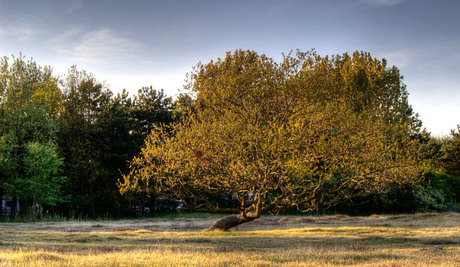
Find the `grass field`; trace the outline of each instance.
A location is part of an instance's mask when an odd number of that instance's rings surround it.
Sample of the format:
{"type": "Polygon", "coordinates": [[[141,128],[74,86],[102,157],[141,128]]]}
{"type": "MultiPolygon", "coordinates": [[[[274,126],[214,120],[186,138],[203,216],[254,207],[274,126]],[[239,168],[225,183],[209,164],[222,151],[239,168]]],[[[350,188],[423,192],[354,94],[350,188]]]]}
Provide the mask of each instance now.
{"type": "Polygon", "coordinates": [[[387,216],[351,217],[341,215],[320,217],[265,217],[228,232],[208,232],[202,230],[218,217],[197,215],[185,217],[116,221],[24,223],[0,223],[0,266],[7,266],[334,266],[341,265],[374,266],[460,266],[460,214],[454,213],[427,214],[387,216]]]}

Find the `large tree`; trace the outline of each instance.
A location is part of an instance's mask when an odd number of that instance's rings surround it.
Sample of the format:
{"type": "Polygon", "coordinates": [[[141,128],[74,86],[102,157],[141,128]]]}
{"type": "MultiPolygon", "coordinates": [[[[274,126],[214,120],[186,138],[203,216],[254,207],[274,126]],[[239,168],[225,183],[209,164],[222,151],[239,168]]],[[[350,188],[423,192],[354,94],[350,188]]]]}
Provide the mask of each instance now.
{"type": "Polygon", "coordinates": [[[190,112],[177,124],[153,132],[146,140],[142,153],[131,161],[131,170],[120,183],[120,192],[144,191],[169,197],[195,207],[219,210],[218,202],[214,201],[218,196],[229,195],[239,200],[238,214],[225,217],[215,222],[209,229],[227,229],[258,218],[265,213],[276,213],[292,207],[307,211],[344,202],[355,196],[375,192],[381,192],[394,185],[412,183],[419,179],[421,172],[420,163],[416,153],[419,148],[417,138],[412,137],[419,131],[419,123],[407,102],[407,92],[396,67],[387,67],[385,60],[380,61],[363,52],[322,58],[313,51],[287,55],[280,64],[264,55],[259,55],[255,52],[238,50],[207,64],[198,64],[192,73],[188,88],[194,100],[190,112]]]}
{"type": "Polygon", "coordinates": [[[49,67],[42,68],[34,60],[27,60],[22,55],[11,62],[6,56],[0,60],[0,190],[0,195],[5,194],[13,198],[13,202],[19,199],[25,207],[31,207],[34,213],[36,204],[54,205],[58,202],[65,201],[60,191],[64,178],[61,174],[62,166],[62,159],[58,156],[56,143],[58,128],[56,117],[60,113],[61,93],[49,67]]]}
{"type": "Polygon", "coordinates": [[[99,198],[104,196],[104,190],[100,190],[106,186],[105,180],[106,170],[102,165],[101,160],[104,145],[108,137],[104,136],[104,129],[106,125],[105,115],[109,110],[112,92],[101,83],[97,81],[93,75],[77,69],[76,66],[72,66],[62,83],[64,100],[61,114],[59,118],[61,130],[59,134],[59,145],[62,154],[65,160],[65,174],[68,178],[66,185],[65,190],[71,197],[71,210],[79,215],[91,215],[95,216],[96,208],[99,198]]]}

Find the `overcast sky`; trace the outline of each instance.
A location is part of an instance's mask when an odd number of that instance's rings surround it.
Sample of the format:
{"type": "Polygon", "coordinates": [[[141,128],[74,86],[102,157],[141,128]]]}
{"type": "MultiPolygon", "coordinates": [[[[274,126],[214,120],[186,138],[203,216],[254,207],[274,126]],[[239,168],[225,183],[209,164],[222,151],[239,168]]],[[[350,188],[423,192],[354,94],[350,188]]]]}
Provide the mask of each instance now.
{"type": "Polygon", "coordinates": [[[33,0],[0,0],[0,56],[18,56],[20,52],[28,58],[32,58],[41,65],[51,65],[56,75],[65,74],[70,66],[74,65],[94,74],[99,81],[105,81],[113,92],[120,92],[124,87],[133,94],[142,86],[152,86],[157,89],[163,88],[168,95],[173,96],[183,87],[185,76],[198,61],[205,63],[212,59],[225,56],[225,52],[237,49],[251,49],[280,61],[283,53],[298,49],[305,51],[315,48],[320,55],[351,53],[356,50],[368,51],[374,57],[387,59],[390,65],[396,65],[401,71],[410,94],[409,101],[420,116],[426,128],[434,135],[446,135],[460,123],[460,0],[248,0],[244,1],[218,0],[201,1],[145,0],[118,1],[114,0],[33,0]]]}

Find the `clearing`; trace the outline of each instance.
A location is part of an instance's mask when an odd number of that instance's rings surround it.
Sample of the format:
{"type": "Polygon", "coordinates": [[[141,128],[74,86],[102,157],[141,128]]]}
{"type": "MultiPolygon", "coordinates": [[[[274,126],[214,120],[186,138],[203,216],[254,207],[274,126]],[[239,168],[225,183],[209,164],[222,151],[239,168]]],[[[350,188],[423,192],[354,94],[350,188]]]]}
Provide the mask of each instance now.
{"type": "Polygon", "coordinates": [[[39,222],[35,223],[0,223],[0,266],[179,266],[239,266],[243,265],[264,266],[333,266],[342,265],[365,266],[460,266],[460,213],[425,213],[410,215],[375,215],[367,217],[351,217],[342,215],[314,217],[310,216],[293,216],[263,217],[227,232],[217,231],[213,232],[203,231],[215,220],[220,217],[211,215],[189,214],[176,218],[158,218],[112,221],[39,222]]]}

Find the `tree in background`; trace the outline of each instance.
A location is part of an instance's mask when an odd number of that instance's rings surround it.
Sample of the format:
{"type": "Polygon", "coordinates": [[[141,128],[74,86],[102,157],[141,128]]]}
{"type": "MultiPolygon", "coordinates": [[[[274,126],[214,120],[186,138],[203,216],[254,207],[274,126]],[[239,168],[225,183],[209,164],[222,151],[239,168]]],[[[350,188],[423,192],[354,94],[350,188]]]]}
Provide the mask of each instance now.
{"type": "MultiPolygon", "coordinates": [[[[104,131],[103,135],[105,139],[102,151],[103,156],[101,160],[103,168],[107,170],[106,180],[104,182],[106,191],[104,195],[113,197],[105,199],[111,200],[107,204],[107,206],[113,205],[115,200],[119,207],[126,198],[121,196],[118,190],[117,183],[118,179],[121,178],[121,173],[127,173],[129,165],[127,162],[139,153],[146,137],[154,129],[159,128],[164,124],[168,124],[174,120],[174,105],[171,98],[164,95],[163,90],[157,91],[151,87],[144,87],[138,90],[138,94],[130,98],[125,90],[112,99],[108,112],[104,113],[104,131]]],[[[154,196],[142,193],[130,196],[129,198],[140,202],[142,215],[147,201],[152,205],[154,204],[154,196]]]]}
{"type": "MultiPolygon", "coordinates": [[[[57,155],[56,146],[56,136],[58,129],[56,118],[60,111],[61,95],[56,82],[49,67],[42,68],[32,60],[26,61],[22,55],[18,58],[14,58],[11,66],[7,57],[1,58],[0,89],[0,162],[1,193],[12,197],[14,207],[19,197],[23,207],[31,208],[22,211],[30,211],[34,214],[36,205],[54,205],[65,200],[59,191],[65,179],[61,174],[62,166],[62,159],[57,155]]],[[[12,216],[14,216],[15,209],[12,209],[12,216]]]]}
{"type": "MultiPolygon", "coordinates": [[[[143,147],[145,138],[154,130],[161,129],[163,126],[171,123],[177,119],[176,106],[171,97],[166,97],[163,90],[157,91],[150,86],[139,89],[137,94],[133,98],[133,104],[129,110],[131,126],[130,137],[132,138],[134,143],[132,147],[135,148],[134,154],[131,154],[131,157],[124,159],[125,163],[132,159],[136,155],[140,152],[141,147],[143,147]]],[[[147,201],[150,205],[150,209],[152,212],[155,208],[155,201],[156,195],[143,190],[136,192],[130,192],[129,197],[138,202],[140,210],[140,214],[143,216],[147,201]]],[[[130,164],[125,164],[122,173],[127,173],[129,165],[130,164]]]]}
{"type": "Polygon", "coordinates": [[[66,187],[66,192],[72,196],[70,209],[64,207],[79,216],[97,216],[111,214],[120,214],[123,200],[118,192],[117,181],[127,169],[129,160],[139,153],[144,140],[151,130],[157,127],[162,123],[169,123],[173,118],[173,106],[171,98],[165,97],[162,91],[157,91],[150,87],[145,87],[139,90],[138,95],[131,98],[125,90],[116,96],[93,76],[72,66],[62,85],[64,94],[63,108],[59,118],[61,129],[59,136],[59,145],[62,155],[65,159],[65,174],[69,178],[66,187]]]}
{"type": "Polygon", "coordinates": [[[418,121],[407,102],[407,92],[396,67],[388,68],[385,61],[372,58],[368,53],[327,57],[321,57],[313,51],[286,56],[281,64],[255,52],[238,50],[224,58],[205,64],[198,64],[192,74],[188,87],[191,94],[196,94],[190,113],[170,129],[158,129],[148,136],[141,154],[131,161],[131,170],[120,183],[120,192],[144,191],[168,197],[199,208],[220,210],[215,198],[222,195],[231,195],[239,200],[238,214],[217,220],[209,229],[227,229],[258,218],[265,213],[277,213],[293,206],[303,211],[336,205],[358,195],[387,190],[389,186],[415,183],[420,179],[422,170],[418,156],[419,144],[415,136],[418,132],[418,121]]]}
{"type": "Polygon", "coordinates": [[[166,97],[163,90],[157,91],[151,87],[144,87],[138,90],[138,94],[134,96],[133,103],[131,110],[131,115],[135,129],[133,130],[132,134],[139,135],[142,143],[147,135],[151,133],[151,131],[160,127],[164,124],[168,124],[174,121],[173,117],[174,105],[171,97],[166,97]]]}
{"type": "Polygon", "coordinates": [[[452,129],[450,137],[445,139],[443,143],[443,149],[444,155],[442,159],[442,166],[445,170],[447,174],[458,176],[460,176],[460,125],[457,125],[457,129],[452,129]]]}
{"type": "Polygon", "coordinates": [[[71,210],[80,215],[88,215],[95,216],[96,208],[96,204],[106,192],[102,188],[107,186],[105,179],[107,170],[102,165],[101,159],[107,139],[105,135],[105,116],[109,111],[112,94],[102,83],[97,82],[94,76],[83,71],[80,71],[74,66],[69,69],[68,74],[63,82],[63,108],[59,119],[61,130],[59,136],[59,145],[62,154],[65,160],[65,175],[69,178],[66,187],[66,192],[71,195],[71,210]]]}
{"type": "Polygon", "coordinates": [[[64,200],[60,195],[61,185],[65,182],[65,178],[62,174],[63,160],[57,155],[57,145],[54,143],[43,144],[36,142],[34,143],[28,143],[26,146],[26,153],[23,160],[25,176],[27,178],[18,180],[19,187],[24,189],[17,193],[21,199],[25,199],[32,198],[32,207],[35,207],[37,204],[54,206],[64,200]]]}
{"type": "Polygon", "coordinates": [[[433,187],[441,191],[452,205],[456,205],[456,203],[460,202],[460,134],[460,125],[457,125],[457,129],[451,130],[451,135],[438,141],[441,153],[434,158],[441,168],[441,170],[429,174],[428,178],[433,187]]]}

